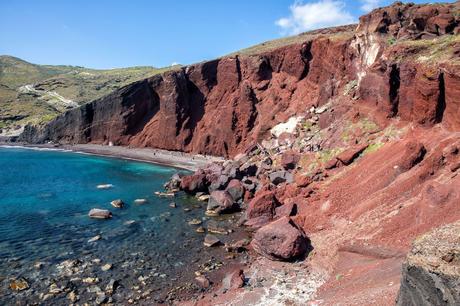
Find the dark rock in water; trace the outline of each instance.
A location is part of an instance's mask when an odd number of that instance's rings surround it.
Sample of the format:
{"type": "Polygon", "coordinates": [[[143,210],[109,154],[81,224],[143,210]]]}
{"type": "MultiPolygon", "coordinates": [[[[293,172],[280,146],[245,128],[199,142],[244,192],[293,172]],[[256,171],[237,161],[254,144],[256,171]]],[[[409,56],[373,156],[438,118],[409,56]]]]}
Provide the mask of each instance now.
{"type": "Polygon", "coordinates": [[[175,190],[179,188],[180,188],[181,180],[181,176],[177,173],[176,173],[170,178],[171,179],[162,186],[167,190],[175,190]]]}
{"type": "Polygon", "coordinates": [[[118,199],[111,201],[111,205],[116,208],[122,208],[124,207],[124,203],[121,199],[118,199]]]}
{"type": "Polygon", "coordinates": [[[206,289],[207,287],[208,289],[211,285],[211,284],[209,280],[206,276],[202,275],[198,276],[195,279],[199,286],[206,289]]]}
{"type": "Polygon", "coordinates": [[[221,190],[217,190],[212,192],[211,192],[207,207],[207,210],[215,212],[219,214],[222,213],[234,211],[236,208],[236,206],[230,194],[226,191],[221,190]]]}
{"type": "Polygon", "coordinates": [[[212,247],[217,246],[221,243],[219,239],[215,236],[210,234],[205,235],[204,244],[207,247],[212,247]]]}
{"type": "Polygon", "coordinates": [[[283,217],[260,228],[255,234],[251,244],[255,251],[261,255],[271,260],[290,261],[304,256],[310,247],[310,243],[304,232],[299,228],[295,224],[289,217],[283,217]]]}
{"type": "Polygon", "coordinates": [[[282,170],[280,171],[276,171],[272,173],[269,174],[269,178],[272,183],[276,185],[286,182],[288,183],[292,183],[293,181],[293,176],[290,172],[282,170]]]}
{"type": "Polygon", "coordinates": [[[112,213],[108,210],[94,208],[89,211],[88,215],[90,218],[103,219],[108,219],[112,217],[112,213]]]}
{"type": "Polygon", "coordinates": [[[242,199],[245,191],[245,189],[243,185],[240,180],[234,179],[230,181],[226,189],[227,193],[228,192],[235,202],[236,202],[242,199]]]}
{"type": "Polygon", "coordinates": [[[460,305],[460,221],[440,227],[418,238],[414,241],[412,249],[402,267],[402,275],[400,289],[396,305],[403,306],[456,305],[460,305]]]}
{"type": "Polygon", "coordinates": [[[203,192],[207,191],[207,182],[206,175],[202,172],[198,172],[194,174],[182,177],[181,181],[180,186],[181,189],[188,193],[192,193],[193,194],[197,192],[203,192]]]}

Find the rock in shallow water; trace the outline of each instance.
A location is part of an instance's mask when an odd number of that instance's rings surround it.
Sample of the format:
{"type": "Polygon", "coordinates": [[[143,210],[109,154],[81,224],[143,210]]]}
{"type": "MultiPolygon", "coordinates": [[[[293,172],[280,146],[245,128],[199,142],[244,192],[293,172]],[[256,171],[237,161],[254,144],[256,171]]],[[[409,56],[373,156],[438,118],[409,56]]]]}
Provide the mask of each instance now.
{"type": "Polygon", "coordinates": [[[97,189],[110,189],[114,187],[112,184],[99,184],[101,185],[97,185],[97,189]]]}
{"type": "Polygon", "coordinates": [[[215,236],[210,234],[205,235],[204,244],[207,247],[213,247],[219,245],[221,243],[219,239],[215,236]]]}
{"type": "Polygon", "coordinates": [[[17,278],[19,279],[12,280],[9,286],[10,286],[11,289],[15,291],[21,291],[25,290],[29,288],[29,285],[26,279],[22,278],[17,278]]]}
{"type": "Polygon", "coordinates": [[[121,199],[118,199],[111,201],[111,205],[116,208],[122,208],[124,207],[124,203],[121,199]]]}
{"type": "Polygon", "coordinates": [[[112,213],[108,210],[94,208],[89,211],[88,215],[90,218],[103,219],[108,219],[112,217],[112,213]]]}

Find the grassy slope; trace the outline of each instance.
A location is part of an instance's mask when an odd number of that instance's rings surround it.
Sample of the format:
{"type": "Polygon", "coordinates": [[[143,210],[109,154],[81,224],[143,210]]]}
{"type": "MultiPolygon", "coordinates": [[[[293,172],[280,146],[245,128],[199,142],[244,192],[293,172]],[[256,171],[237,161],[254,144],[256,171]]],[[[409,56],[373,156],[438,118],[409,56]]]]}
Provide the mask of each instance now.
{"type": "Polygon", "coordinates": [[[48,95],[42,95],[31,93],[23,93],[18,89],[25,84],[34,84],[36,89],[47,91],[54,91],[65,98],[76,102],[80,105],[108,94],[114,90],[133,82],[167,70],[172,68],[137,67],[103,70],[90,69],[76,66],[63,66],[41,65],[32,64],[18,58],[10,56],[0,56],[0,129],[13,129],[17,126],[22,126],[28,123],[38,123],[48,121],[66,109],[54,98],[48,95]]]}

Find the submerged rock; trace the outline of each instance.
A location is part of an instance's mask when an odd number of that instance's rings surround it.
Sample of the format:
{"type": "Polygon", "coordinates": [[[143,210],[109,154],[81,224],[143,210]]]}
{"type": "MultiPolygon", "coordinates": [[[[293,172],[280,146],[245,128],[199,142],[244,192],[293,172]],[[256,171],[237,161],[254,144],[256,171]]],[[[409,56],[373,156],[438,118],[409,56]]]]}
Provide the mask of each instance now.
{"type": "Polygon", "coordinates": [[[301,229],[299,229],[289,217],[283,217],[264,226],[258,230],[255,234],[251,244],[256,252],[265,257],[272,260],[289,261],[299,258],[305,255],[309,248],[309,240],[301,229]]]}
{"type": "Polygon", "coordinates": [[[11,281],[9,286],[12,290],[17,291],[22,291],[28,289],[29,289],[29,284],[26,279],[22,278],[18,278],[11,281]]]}
{"type": "Polygon", "coordinates": [[[205,235],[204,244],[207,247],[213,247],[219,245],[221,243],[219,239],[215,236],[210,234],[205,235]]]}
{"type": "Polygon", "coordinates": [[[110,189],[114,187],[112,184],[101,184],[96,186],[98,190],[99,189],[110,189]]]}
{"type": "Polygon", "coordinates": [[[108,219],[112,217],[112,213],[108,210],[94,208],[89,211],[88,215],[90,218],[103,219],[108,219]]]}
{"type": "Polygon", "coordinates": [[[97,235],[93,237],[88,240],[88,243],[91,243],[99,240],[103,237],[101,235],[97,235]]]}
{"type": "Polygon", "coordinates": [[[139,199],[135,199],[134,202],[136,204],[143,204],[147,203],[147,199],[141,198],[139,199]]]}
{"type": "Polygon", "coordinates": [[[121,199],[118,199],[111,201],[111,205],[116,208],[122,208],[124,207],[124,203],[121,199]]]}

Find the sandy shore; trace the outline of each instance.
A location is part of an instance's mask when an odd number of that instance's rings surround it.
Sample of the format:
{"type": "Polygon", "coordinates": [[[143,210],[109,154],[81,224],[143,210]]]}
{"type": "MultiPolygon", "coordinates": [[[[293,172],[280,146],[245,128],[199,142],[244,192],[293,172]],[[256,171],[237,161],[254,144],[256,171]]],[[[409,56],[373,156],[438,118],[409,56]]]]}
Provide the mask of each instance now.
{"type": "Polygon", "coordinates": [[[51,145],[33,145],[9,143],[0,143],[2,145],[32,148],[44,149],[63,150],[94,155],[118,158],[140,161],[158,164],[194,171],[200,167],[215,161],[223,161],[223,158],[198,154],[194,154],[156,149],[146,148],[134,148],[119,146],[109,146],[93,144],[61,145],[57,146],[51,145]]]}

